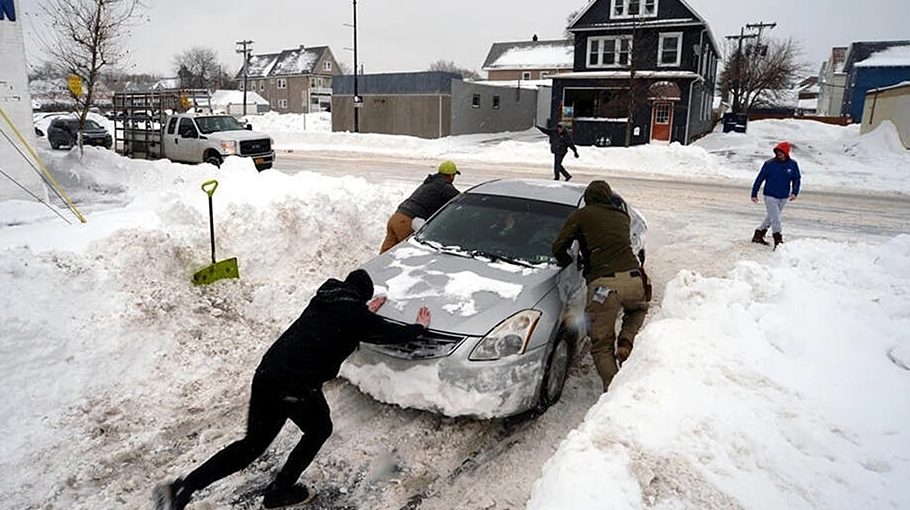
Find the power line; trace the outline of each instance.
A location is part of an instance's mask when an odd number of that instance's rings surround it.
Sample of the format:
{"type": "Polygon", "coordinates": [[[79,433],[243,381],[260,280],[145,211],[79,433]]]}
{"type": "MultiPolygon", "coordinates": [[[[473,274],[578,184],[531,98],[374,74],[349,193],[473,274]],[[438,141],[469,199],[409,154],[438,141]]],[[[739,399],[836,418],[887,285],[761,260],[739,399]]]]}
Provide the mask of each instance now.
{"type": "MultiPolygon", "coordinates": [[[[10,144],[39,176],[46,185],[53,190],[58,197],[65,202],[66,201],[41,172],[2,129],[0,129],[0,134],[2,134],[10,144]]],[[[0,171],[2,174],[28,193],[38,201],[47,207],[69,224],[73,224],[64,217],[55,209],[25,188],[17,181],[9,175],[1,170],[0,171]]]]}

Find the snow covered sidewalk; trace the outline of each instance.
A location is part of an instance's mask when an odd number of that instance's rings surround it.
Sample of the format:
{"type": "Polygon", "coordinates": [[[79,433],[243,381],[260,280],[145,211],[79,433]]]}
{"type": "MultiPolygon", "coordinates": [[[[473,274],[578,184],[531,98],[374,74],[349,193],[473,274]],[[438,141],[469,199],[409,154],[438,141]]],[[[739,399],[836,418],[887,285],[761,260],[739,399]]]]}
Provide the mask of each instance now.
{"type": "Polygon", "coordinates": [[[528,505],[529,510],[643,509],[870,510],[910,508],[906,482],[910,476],[910,347],[910,236],[903,235],[882,246],[842,244],[818,240],[799,241],[784,245],[767,265],[743,261],[725,278],[707,278],[685,271],[669,284],[660,314],[652,319],[637,341],[635,352],[580,428],[572,432],[546,466],[528,505]]]}

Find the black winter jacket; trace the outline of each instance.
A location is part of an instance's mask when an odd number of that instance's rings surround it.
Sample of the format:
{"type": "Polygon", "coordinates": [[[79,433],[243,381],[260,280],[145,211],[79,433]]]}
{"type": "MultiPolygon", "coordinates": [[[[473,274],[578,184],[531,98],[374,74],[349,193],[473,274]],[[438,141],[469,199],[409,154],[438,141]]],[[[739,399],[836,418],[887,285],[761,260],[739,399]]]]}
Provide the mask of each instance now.
{"type": "Polygon", "coordinates": [[[568,130],[564,129],[561,135],[558,131],[558,128],[550,129],[539,126],[536,126],[539,130],[548,136],[550,145],[551,153],[565,156],[569,149],[576,153],[576,147],[568,130]]]}
{"type": "Polygon", "coordinates": [[[388,322],[368,309],[364,299],[353,286],[335,279],[330,279],[321,286],[301,315],[275,342],[266,352],[256,372],[257,378],[263,378],[272,384],[286,388],[291,393],[318,388],[323,382],[336,378],[342,363],[358,346],[361,341],[371,343],[405,343],[413,340],[425,330],[420,324],[400,325],[388,322]]]}
{"type": "Polygon", "coordinates": [[[410,197],[400,204],[397,211],[411,218],[420,218],[427,219],[450,200],[460,193],[452,183],[447,182],[442,174],[429,174],[424,182],[412,193],[410,197]]]}

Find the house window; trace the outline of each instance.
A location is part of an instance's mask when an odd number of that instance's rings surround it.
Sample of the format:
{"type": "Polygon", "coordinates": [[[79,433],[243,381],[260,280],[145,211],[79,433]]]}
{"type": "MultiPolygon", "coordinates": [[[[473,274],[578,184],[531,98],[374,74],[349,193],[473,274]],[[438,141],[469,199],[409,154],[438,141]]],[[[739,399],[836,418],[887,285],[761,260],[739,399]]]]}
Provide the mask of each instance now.
{"type": "Polygon", "coordinates": [[[288,103],[287,99],[279,99],[278,101],[278,105],[279,109],[287,109],[288,107],[288,103]]]}
{"type": "Polygon", "coordinates": [[[523,72],[522,71],[522,75],[521,79],[524,80],[531,80],[531,72],[527,71],[523,72]]]}
{"type": "Polygon", "coordinates": [[[600,89],[578,89],[566,88],[564,92],[564,105],[574,107],[574,118],[589,118],[612,119],[624,122],[628,114],[629,93],[627,88],[600,89]]]}
{"type": "Polygon", "coordinates": [[[494,95],[492,101],[492,108],[495,109],[500,109],[501,101],[501,97],[498,95],[494,95]]]}
{"type": "Polygon", "coordinates": [[[327,71],[331,71],[332,69],[332,62],[330,61],[325,61],[323,67],[324,70],[327,71]]]}
{"type": "Polygon", "coordinates": [[[614,19],[640,17],[656,17],[658,9],[658,0],[613,0],[610,17],[614,19]]]}
{"type": "Polygon", "coordinates": [[[655,106],[655,123],[661,125],[665,125],[669,124],[670,112],[670,103],[660,103],[655,106]]]}
{"type": "Polygon", "coordinates": [[[658,58],[658,65],[664,67],[680,65],[682,42],[682,32],[676,32],[674,33],[661,33],[659,37],[658,58]]]}
{"type": "Polygon", "coordinates": [[[629,66],[632,47],[632,36],[613,36],[611,37],[593,37],[588,39],[588,67],[614,67],[629,66]]]}
{"type": "Polygon", "coordinates": [[[317,87],[317,80],[315,77],[311,77],[310,80],[310,87],[312,88],[317,87]]]}
{"type": "Polygon", "coordinates": [[[239,86],[238,87],[240,91],[244,90],[244,82],[240,81],[242,82],[239,82],[239,86]]]}
{"type": "Polygon", "coordinates": [[[472,107],[475,108],[480,108],[481,106],[481,95],[479,94],[473,94],[472,101],[472,107]]]}
{"type": "Polygon", "coordinates": [[[287,87],[287,80],[285,79],[279,78],[277,81],[277,88],[280,89],[286,89],[287,87]]]}
{"type": "Polygon", "coordinates": [[[549,76],[552,74],[548,71],[541,71],[540,74],[540,79],[544,79],[549,78],[549,76]]]}
{"type": "Polygon", "coordinates": [[[260,91],[264,91],[265,85],[265,80],[263,80],[259,82],[259,89],[260,91]]]}

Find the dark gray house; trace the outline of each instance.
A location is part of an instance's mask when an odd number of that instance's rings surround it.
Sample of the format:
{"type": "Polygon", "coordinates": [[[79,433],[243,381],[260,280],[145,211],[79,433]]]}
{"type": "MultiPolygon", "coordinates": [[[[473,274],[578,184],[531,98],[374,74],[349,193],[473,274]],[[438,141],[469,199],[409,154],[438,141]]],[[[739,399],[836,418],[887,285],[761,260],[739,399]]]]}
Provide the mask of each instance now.
{"type": "MultiPolygon", "coordinates": [[[[358,94],[363,98],[360,110],[360,132],[415,136],[423,138],[439,138],[451,135],[525,130],[533,127],[536,120],[538,91],[533,89],[497,86],[477,82],[463,81],[460,75],[446,72],[400,73],[358,75],[358,94]]],[[[353,75],[337,76],[333,83],[332,110],[332,131],[354,131],[353,75]]]]}
{"type": "Polygon", "coordinates": [[[583,145],[621,145],[625,142],[627,123],[631,122],[631,144],[680,142],[686,144],[713,127],[712,109],[719,49],[706,21],[683,0],[596,0],[588,5],[570,24],[568,29],[575,35],[574,67],[571,73],[553,76],[552,120],[571,124],[576,142],[583,145]]]}

